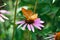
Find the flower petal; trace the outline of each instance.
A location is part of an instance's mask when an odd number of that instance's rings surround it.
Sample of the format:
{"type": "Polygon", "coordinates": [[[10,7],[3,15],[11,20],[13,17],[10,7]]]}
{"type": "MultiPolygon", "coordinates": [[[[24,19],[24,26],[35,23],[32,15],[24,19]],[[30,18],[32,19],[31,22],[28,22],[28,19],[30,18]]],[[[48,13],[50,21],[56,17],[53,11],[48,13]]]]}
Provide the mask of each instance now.
{"type": "Polygon", "coordinates": [[[16,22],[16,24],[24,24],[26,22],[24,21],[20,21],[16,22]]]}
{"type": "Polygon", "coordinates": [[[3,22],[4,22],[4,20],[1,16],[0,18],[0,21],[3,22]]]}
{"type": "Polygon", "coordinates": [[[44,21],[40,21],[40,23],[44,23],[44,21]]]}
{"type": "Polygon", "coordinates": [[[10,12],[5,10],[0,10],[0,13],[2,13],[5,14],[3,13],[10,14],[10,12]]]}
{"type": "Polygon", "coordinates": [[[39,19],[41,18],[36,18],[38,19],[34,20],[34,23],[43,23],[45,22],[39,19]]]}
{"type": "Polygon", "coordinates": [[[44,26],[40,24],[40,27],[44,27],[44,26]]]}
{"type": "Polygon", "coordinates": [[[44,27],[42,24],[38,23],[33,23],[40,27],[44,27]]]}
{"type": "Polygon", "coordinates": [[[3,18],[8,20],[9,19],[5,16],[1,14],[1,18],[2,16],[3,18]]]}
{"type": "Polygon", "coordinates": [[[35,21],[38,22],[36,21],[40,21],[40,18],[37,18],[35,21]]]}
{"type": "Polygon", "coordinates": [[[38,25],[34,24],[33,24],[35,27],[41,30],[41,29],[38,25]]]}
{"type": "Polygon", "coordinates": [[[34,32],[34,28],[33,25],[30,25],[32,31],[34,32]]]}
{"type": "Polygon", "coordinates": [[[30,32],[31,30],[31,28],[29,24],[28,23],[27,27],[30,32]]]}
{"type": "Polygon", "coordinates": [[[25,30],[25,28],[27,24],[25,24],[22,28],[22,30],[25,30]]]}
{"type": "Polygon", "coordinates": [[[17,29],[21,27],[23,24],[20,24],[17,28],[17,29]]]}

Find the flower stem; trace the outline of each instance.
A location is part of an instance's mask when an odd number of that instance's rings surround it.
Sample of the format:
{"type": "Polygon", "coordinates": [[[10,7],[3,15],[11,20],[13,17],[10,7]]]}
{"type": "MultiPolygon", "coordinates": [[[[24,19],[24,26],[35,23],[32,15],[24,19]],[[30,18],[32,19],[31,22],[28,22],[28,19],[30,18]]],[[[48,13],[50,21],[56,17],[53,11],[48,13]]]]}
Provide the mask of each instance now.
{"type": "Polygon", "coordinates": [[[28,31],[29,39],[30,40],[31,40],[31,36],[30,31],[28,31]]]}
{"type": "Polygon", "coordinates": [[[38,0],[36,0],[34,8],[34,12],[35,14],[37,4],[38,2],[38,0]]]}
{"type": "Polygon", "coordinates": [[[14,15],[14,25],[13,29],[12,40],[14,40],[14,35],[16,34],[14,34],[16,26],[15,22],[16,24],[16,16],[17,10],[18,0],[16,0],[15,12],[14,15]]]}
{"type": "Polygon", "coordinates": [[[27,31],[28,33],[28,39],[31,40],[31,35],[29,30],[27,31]]]}

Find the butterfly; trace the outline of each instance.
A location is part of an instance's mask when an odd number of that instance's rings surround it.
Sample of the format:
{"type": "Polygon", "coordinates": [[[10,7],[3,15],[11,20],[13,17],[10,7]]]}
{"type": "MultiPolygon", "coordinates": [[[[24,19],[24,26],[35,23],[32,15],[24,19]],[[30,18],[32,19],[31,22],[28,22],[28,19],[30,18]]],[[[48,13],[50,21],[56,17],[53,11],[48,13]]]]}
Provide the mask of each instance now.
{"type": "Polygon", "coordinates": [[[25,10],[27,9],[22,8],[22,12],[24,16],[25,16],[27,20],[35,20],[38,16],[38,14],[34,13],[30,10],[25,10]]]}

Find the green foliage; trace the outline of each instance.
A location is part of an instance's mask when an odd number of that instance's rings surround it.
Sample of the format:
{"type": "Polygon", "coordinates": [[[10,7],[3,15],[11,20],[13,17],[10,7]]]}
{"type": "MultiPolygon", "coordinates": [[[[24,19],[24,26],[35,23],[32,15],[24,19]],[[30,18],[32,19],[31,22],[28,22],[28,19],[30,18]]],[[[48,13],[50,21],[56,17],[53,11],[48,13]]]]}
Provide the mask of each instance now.
{"type": "MultiPolygon", "coordinates": [[[[48,35],[49,33],[54,33],[60,31],[60,0],[55,0],[55,2],[54,3],[52,3],[53,0],[38,0],[38,3],[36,8],[36,12],[38,15],[39,18],[40,18],[46,23],[44,23],[44,28],[42,28],[42,30],[35,29],[35,32],[33,33],[33,32],[30,32],[30,34],[28,34],[27,30],[22,31],[21,29],[17,29],[17,27],[18,25],[16,26],[15,32],[14,32],[15,33],[15,40],[25,40],[26,37],[29,38],[29,35],[30,35],[31,38],[31,40],[41,40],[39,38],[41,38],[40,36],[42,36],[43,39],[42,40],[44,40],[44,38],[46,37],[46,35],[48,35]],[[40,35],[37,37],[37,35],[40,35]],[[27,34],[27,35],[24,34],[27,34]],[[25,35],[25,36],[24,36],[25,35]]],[[[0,22],[0,37],[1,37],[1,40],[11,40],[12,39],[12,32],[13,31],[11,27],[13,27],[13,22],[14,22],[13,17],[14,17],[14,10],[16,5],[15,4],[16,4],[16,0],[2,0],[1,2],[3,3],[0,3],[2,5],[5,3],[7,4],[3,8],[0,9],[5,9],[5,10],[9,10],[11,13],[10,15],[5,15],[9,17],[9,21],[6,20],[4,23],[0,22]],[[11,33],[11,34],[10,34],[11,33]]],[[[18,0],[18,8],[17,9],[16,21],[23,20],[24,19],[24,16],[22,14],[21,10],[20,10],[22,7],[24,7],[24,6],[28,7],[28,9],[29,9],[31,10],[34,11],[34,7],[36,0],[18,0]]],[[[28,40],[29,40],[29,39],[28,40]]]]}

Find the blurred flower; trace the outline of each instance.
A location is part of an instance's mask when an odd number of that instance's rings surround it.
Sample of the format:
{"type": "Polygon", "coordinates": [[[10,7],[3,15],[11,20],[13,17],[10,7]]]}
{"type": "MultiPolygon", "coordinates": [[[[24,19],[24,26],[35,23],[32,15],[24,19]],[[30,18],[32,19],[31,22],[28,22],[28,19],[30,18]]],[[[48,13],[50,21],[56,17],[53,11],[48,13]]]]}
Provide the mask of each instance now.
{"type": "Polygon", "coordinates": [[[56,32],[55,39],[56,40],[60,40],[60,32],[58,32],[57,34],[56,32]]]}
{"type": "Polygon", "coordinates": [[[55,40],[54,36],[56,35],[53,34],[47,34],[49,35],[45,38],[43,39],[48,40],[55,40]]]}
{"type": "Polygon", "coordinates": [[[23,30],[25,30],[26,26],[27,27],[29,31],[33,31],[34,33],[34,27],[35,27],[41,30],[42,27],[44,27],[42,24],[45,22],[43,21],[39,18],[36,17],[39,15],[35,14],[32,14],[34,13],[30,10],[27,10],[23,8],[22,9],[23,15],[27,18],[25,20],[16,22],[16,24],[21,24],[17,27],[20,28],[22,26],[23,26],[22,29],[23,30]]]}
{"type": "Polygon", "coordinates": [[[0,10],[0,13],[3,14],[10,14],[10,12],[5,10],[0,10]]]}
{"type": "Polygon", "coordinates": [[[52,3],[53,3],[57,0],[53,0],[52,3]]]}
{"type": "Polygon", "coordinates": [[[9,14],[11,12],[4,10],[0,10],[0,20],[1,22],[5,22],[4,18],[5,19],[9,20],[8,19],[8,18],[2,14],[9,14]]]}
{"type": "Polygon", "coordinates": [[[43,39],[47,40],[49,40],[47,39],[52,40],[60,40],[60,32],[58,32],[54,34],[51,34],[47,37],[43,39]]]}
{"type": "Polygon", "coordinates": [[[16,24],[20,24],[18,27],[18,28],[23,25],[22,30],[25,30],[26,25],[27,27],[30,32],[32,30],[34,33],[34,27],[35,27],[41,30],[41,27],[45,27],[41,24],[44,23],[41,19],[40,21],[40,18],[38,18],[33,21],[32,20],[28,21],[25,20],[17,22],[16,24]]]}
{"type": "Polygon", "coordinates": [[[7,5],[5,2],[4,5],[0,6],[0,8],[1,8],[7,5]]]}

